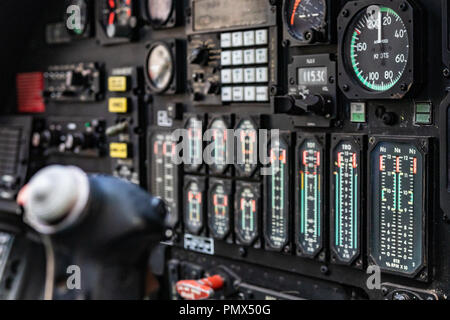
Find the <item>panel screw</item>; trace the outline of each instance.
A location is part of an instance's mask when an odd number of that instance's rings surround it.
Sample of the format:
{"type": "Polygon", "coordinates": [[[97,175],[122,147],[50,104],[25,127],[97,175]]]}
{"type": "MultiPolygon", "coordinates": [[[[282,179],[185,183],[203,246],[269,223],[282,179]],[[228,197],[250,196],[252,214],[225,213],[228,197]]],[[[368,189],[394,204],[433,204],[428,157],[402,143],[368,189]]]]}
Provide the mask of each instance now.
{"type": "Polygon", "coordinates": [[[284,47],[288,47],[290,45],[290,41],[289,40],[285,40],[282,42],[282,46],[284,47]]]}
{"type": "Polygon", "coordinates": [[[399,10],[406,11],[408,8],[408,6],[406,2],[402,2],[399,7],[401,9],[399,10]]]}
{"type": "Polygon", "coordinates": [[[450,76],[450,70],[447,68],[446,67],[443,71],[443,75],[446,79],[447,78],[450,76]]]}
{"type": "Polygon", "coordinates": [[[408,87],[407,84],[401,84],[400,88],[402,91],[406,91],[408,87]]]}
{"type": "Polygon", "coordinates": [[[387,295],[388,291],[389,290],[385,287],[382,287],[381,290],[383,295],[387,295]]]}
{"type": "Polygon", "coordinates": [[[329,273],[329,270],[327,266],[326,265],[322,265],[320,268],[320,272],[323,274],[325,274],[325,275],[329,273]]]}
{"type": "Polygon", "coordinates": [[[342,88],[344,92],[348,92],[350,88],[347,84],[344,84],[342,87],[342,88]]]}
{"type": "Polygon", "coordinates": [[[241,257],[245,257],[247,253],[245,248],[241,247],[239,249],[239,254],[241,257]]]}
{"type": "Polygon", "coordinates": [[[346,9],[342,11],[342,16],[344,17],[348,17],[349,15],[349,11],[346,9]]]}

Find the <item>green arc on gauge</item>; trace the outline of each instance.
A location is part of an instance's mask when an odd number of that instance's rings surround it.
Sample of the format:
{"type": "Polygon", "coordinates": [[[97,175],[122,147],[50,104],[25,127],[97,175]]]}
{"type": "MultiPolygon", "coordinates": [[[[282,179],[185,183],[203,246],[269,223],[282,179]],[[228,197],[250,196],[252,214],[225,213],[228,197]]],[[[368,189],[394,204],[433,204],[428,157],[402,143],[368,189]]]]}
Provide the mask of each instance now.
{"type": "MultiPolygon", "coordinates": [[[[383,92],[388,90],[395,86],[402,76],[403,72],[394,79],[391,83],[382,85],[372,84],[365,78],[362,75],[363,71],[358,69],[358,63],[355,58],[356,57],[355,50],[355,45],[357,40],[358,34],[356,30],[354,30],[353,33],[350,46],[350,55],[352,67],[355,73],[360,82],[370,89],[376,91],[383,92]]],[[[393,9],[386,7],[380,7],[380,11],[383,12],[388,13],[393,15],[401,20],[401,18],[393,9]]]]}

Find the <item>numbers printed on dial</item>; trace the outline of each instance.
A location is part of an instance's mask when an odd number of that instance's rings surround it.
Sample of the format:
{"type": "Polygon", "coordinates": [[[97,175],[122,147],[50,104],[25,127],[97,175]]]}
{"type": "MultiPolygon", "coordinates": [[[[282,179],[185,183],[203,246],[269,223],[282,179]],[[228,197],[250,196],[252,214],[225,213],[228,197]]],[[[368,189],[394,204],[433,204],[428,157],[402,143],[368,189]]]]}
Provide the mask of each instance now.
{"type": "Polygon", "coordinates": [[[323,191],[323,170],[322,157],[323,151],[321,146],[313,139],[309,139],[304,141],[297,151],[297,173],[298,193],[296,197],[298,197],[297,220],[297,231],[296,240],[301,250],[302,254],[313,257],[321,250],[323,243],[322,225],[323,215],[322,211],[323,191]]]}
{"type": "Polygon", "coordinates": [[[335,259],[346,263],[352,261],[358,254],[360,249],[359,238],[359,233],[360,213],[359,208],[360,201],[359,197],[360,175],[360,155],[354,142],[348,141],[343,141],[337,145],[333,152],[333,174],[332,181],[334,193],[334,219],[333,232],[331,242],[336,255],[335,259]]]}
{"type": "Polygon", "coordinates": [[[346,39],[345,52],[347,62],[356,81],[369,91],[382,92],[387,91],[396,85],[402,77],[406,68],[410,54],[410,46],[408,32],[402,19],[397,12],[390,8],[384,6],[372,5],[363,10],[358,14],[349,28],[349,34],[346,39]]]}
{"type": "Polygon", "coordinates": [[[405,143],[380,142],[372,152],[371,159],[372,170],[371,175],[372,194],[373,198],[371,216],[372,225],[371,230],[371,254],[381,269],[409,274],[413,274],[417,269],[423,265],[423,202],[422,197],[423,191],[423,156],[414,145],[405,143]]]}

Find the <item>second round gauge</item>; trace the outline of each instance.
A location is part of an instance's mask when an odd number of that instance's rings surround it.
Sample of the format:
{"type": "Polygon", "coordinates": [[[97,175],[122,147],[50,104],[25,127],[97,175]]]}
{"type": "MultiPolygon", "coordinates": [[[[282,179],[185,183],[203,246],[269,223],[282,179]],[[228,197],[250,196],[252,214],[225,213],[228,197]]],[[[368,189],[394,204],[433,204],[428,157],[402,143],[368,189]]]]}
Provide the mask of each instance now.
{"type": "Polygon", "coordinates": [[[167,45],[161,42],[153,45],[150,49],[147,59],[147,77],[149,81],[149,84],[153,92],[162,92],[167,90],[171,83],[174,75],[174,63],[173,56],[171,51],[167,45]]]}
{"type": "Polygon", "coordinates": [[[293,38],[302,42],[312,42],[320,40],[320,35],[325,30],[323,30],[326,24],[327,6],[326,0],[288,0],[285,5],[285,20],[287,24],[287,28],[289,33],[293,38]]]}
{"type": "Polygon", "coordinates": [[[160,27],[166,24],[170,18],[173,10],[174,4],[174,0],[147,0],[147,14],[151,24],[155,27],[160,27]]]}

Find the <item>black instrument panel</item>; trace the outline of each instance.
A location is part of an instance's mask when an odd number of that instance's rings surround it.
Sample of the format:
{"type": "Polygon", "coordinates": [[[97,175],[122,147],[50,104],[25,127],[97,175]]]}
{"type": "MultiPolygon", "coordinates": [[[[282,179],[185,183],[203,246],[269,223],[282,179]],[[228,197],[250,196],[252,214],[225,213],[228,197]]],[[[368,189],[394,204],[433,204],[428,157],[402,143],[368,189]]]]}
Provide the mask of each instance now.
{"type": "MultiPolygon", "coordinates": [[[[43,72],[45,112],[23,114],[34,119],[29,135],[37,140],[31,143],[28,176],[37,168],[50,163],[74,164],[88,171],[114,174],[139,185],[166,201],[169,213],[166,232],[167,259],[192,260],[195,254],[209,262],[190,261],[208,273],[210,265],[222,259],[254,266],[256,274],[264,268],[354,289],[356,298],[384,298],[405,287],[412,292],[423,290],[438,297],[449,291],[449,278],[446,273],[450,260],[447,256],[450,201],[448,189],[448,101],[445,89],[448,85],[448,9],[445,1],[435,0],[341,0],[229,1],[213,0],[69,1],[65,4],[54,0],[54,7],[42,15],[46,25],[36,38],[38,60],[26,52],[17,73],[43,72]],[[380,266],[382,283],[390,283],[388,294],[367,288],[367,267],[380,266]],[[82,16],[76,28],[56,29],[77,10],[66,12],[67,7],[80,5],[82,16]],[[198,243],[214,243],[212,254],[186,245],[186,235],[198,243]],[[68,144],[66,127],[81,152],[63,149],[68,144]],[[279,130],[278,140],[271,136],[271,130],[279,130]]],[[[302,293],[294,282],[285,287],[307,298],[316,295],[308,291],[302,293]]],[[[254,277],[253,285],[270,288],[272,284],[254,277]]],[[[326,299],[339,296],[328,288],[320,294],[326,299]]]]}

